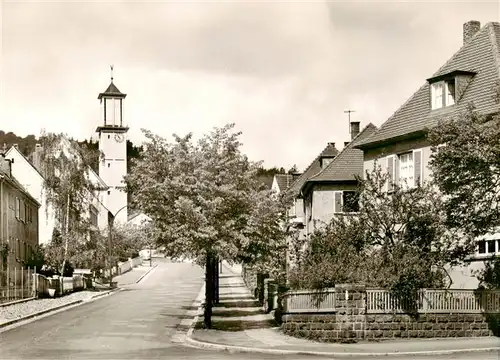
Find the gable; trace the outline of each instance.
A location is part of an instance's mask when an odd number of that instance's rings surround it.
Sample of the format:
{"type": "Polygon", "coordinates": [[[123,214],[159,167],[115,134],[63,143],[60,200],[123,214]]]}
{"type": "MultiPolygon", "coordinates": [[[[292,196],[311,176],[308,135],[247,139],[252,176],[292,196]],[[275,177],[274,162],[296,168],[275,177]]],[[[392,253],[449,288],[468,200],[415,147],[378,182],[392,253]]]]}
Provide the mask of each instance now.
{"type": "Polygon", "coordinates": [[[95,171],[89,166],[88,165],[88,169],[89,179],[93,184],[98,186],[99,189],[105,190],[109,188],[109,187],[95,171]]]}
{"type": "MultiPolygon", "coordinates": [[[[8,150],[5,154],[6,159],[7,158],[13,158],[17,160],[17,161],[21,161],[24,166],[35,176],[39,178],[40,180],[44,180],[44,178],[37,168],[16,148],[13,146],[8,149],[8,150]]],[[[16,166],[16,162],[14,162],[14,166],[16,166]]]]}
{"type": "Polygon", "coordinates": [[[328,166],[319,173],[306,181],[302,188],[305,192],[307,186],[314,182],[342,182],[357,181],[356,176],[363,176],[363,159],[364,161],[363,151],[354,147],[360,142],[370,137],[377,129],[374,125],[370,123],[336,156],[328,166]]]}
{"type": "Polygon", "coordinates": [[[275,174],[273,182],[273,189],[275,189],[280,192],[285,191],[291,184],[293,180],[293,179],[292,175],[288,174],[275,174]]]}
{"type": "Polygon", "coordinates": [[[296,196],[300,195],[300,190],[301,192],[302,187],[308,179],[317,174],[322,170],[320,162],[321,157],[327,154],[330,156],[334,156],[338,154],[338,150],[335,148],[334,143],[328,143],[324,149],[312,162],[306,169],[292,184],[287,191],[289,191],[292,195],[296,196]]]}
{"type": "Polygon", "coordinates": [[[446,108],[431,110],[430,83],[426,82],[370,137],[357,145],[359,148],[366,149],[414,135],[424,134],[426,129],[437,125],[439,119],[455,116],[459,113],[466,110],[469,104],[473,103],[478,112],[486,114],[498,112],[498,89],[500,58],[499,50],[500,46],[500,23],[488,23],[464,45],[440,68],[431,76],[434,78],[458,71],[475,73],[467,83],[461,84],[462,93],[456,104],[446,108]]]}

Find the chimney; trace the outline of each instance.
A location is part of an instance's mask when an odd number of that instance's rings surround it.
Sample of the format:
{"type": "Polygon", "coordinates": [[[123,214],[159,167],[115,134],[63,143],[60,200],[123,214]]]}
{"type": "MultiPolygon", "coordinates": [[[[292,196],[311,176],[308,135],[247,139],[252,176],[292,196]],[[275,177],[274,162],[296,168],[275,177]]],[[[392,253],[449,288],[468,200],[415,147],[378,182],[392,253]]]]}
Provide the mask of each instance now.
{"type": "Polygon", "coordinates": [[[344,143],[344,147],[346,147],[350,142],[349,141],[345,141],[344,143]]]}
{"type": "Polygon", "coordinates": [[[16,143],[12,145],[14,146],[13,147],[17,149],[19,149],[19,147],[17,143],[16,143]]]}
{"type": "Polygon", "coordinates": [[[41,160],[42,152],[43,148],[42,148],[41,144],[37,143],[35,146],[35,150],[32,154],[31,159],[33,166],[39,171],[41,171],[41,160]]]}
{"type": "Polygon", "coordinates": [[[0,173],[6,174],[7,176],[12,177],[11,164],[11,162],[8,158],[7,160],[3,154],[1,155],[0,156],[0,173]]]}
{"type": "Polygon", "coordinates": [[[465,44],[479,31],[481,26],[480,22],[475,20],[471,20],[463,24],[463,44],[465,44]]]}
{"type": "Polygon", "coordinates": [[[359,134],[360,130],[360,122],[358,121],[354,122],[351,122],[350,124],[351,140],[352,140],[359,134]]]}
{"type": "Polygon", "coordinates": [[[335,142],[329,142],[328,145],[332,147],[335,147],[335,142]]]}

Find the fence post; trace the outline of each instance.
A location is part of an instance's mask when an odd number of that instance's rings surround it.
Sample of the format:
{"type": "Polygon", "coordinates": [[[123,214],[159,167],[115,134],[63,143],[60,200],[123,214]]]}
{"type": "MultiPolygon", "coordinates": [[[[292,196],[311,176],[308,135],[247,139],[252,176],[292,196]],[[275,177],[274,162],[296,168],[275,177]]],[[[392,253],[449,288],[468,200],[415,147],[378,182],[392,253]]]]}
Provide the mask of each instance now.
{"type": "Polygon", "coordinates": [[[421,290],[422,296],[422,313],[427,313],[428,309],[429,309],[428,302],[428,294],[427,289],[423,289],[421,290]]]}
{"type": "Polygon", "coordinates": [[[7,301],[11,300],[10,299],[10,268],[8,263],[7,268],[7,277],[6,281],[7,293],[7,301]]]}
{"type": "Polygon", "coordinates": [[[14,268],[14,299],[17,300],[17,268],[14,268]]]}

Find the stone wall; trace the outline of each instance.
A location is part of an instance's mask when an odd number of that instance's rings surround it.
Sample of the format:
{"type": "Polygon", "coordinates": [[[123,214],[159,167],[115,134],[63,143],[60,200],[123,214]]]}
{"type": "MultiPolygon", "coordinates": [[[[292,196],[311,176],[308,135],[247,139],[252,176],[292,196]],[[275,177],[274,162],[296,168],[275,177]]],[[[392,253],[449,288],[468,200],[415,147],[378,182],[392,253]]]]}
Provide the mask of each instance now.
{"type": "Polygon", "coordinates": [[[257,286],[257,272],[251,268],[246,266],[243,266],[242,271],[242,276],[245,284],[248,289],[253,293],[255,289],[257,286]]]}
{"type": "Polygon", "coordinates": [[[380,340],[400,338],[426,338],[494,336],[490,322],[498,321],[481,314],[422,314],[415,316],[403,314],[366,314],[366,292],[363,286],[337,285],[335,289],[336,312],[319,314],[282,314],[282,328],[285,333],[292,336],[327,342],[340,342],[366,340],[380,340]]]}
{"type": "Polygon", "coordinates": [[[243,266],[242,271],[242,276],[245,284],[261,305],[263,304],[264,300],[264,280],[268,278],[268,274],[265,274],[258,272],[250,267],[243,266]]]}

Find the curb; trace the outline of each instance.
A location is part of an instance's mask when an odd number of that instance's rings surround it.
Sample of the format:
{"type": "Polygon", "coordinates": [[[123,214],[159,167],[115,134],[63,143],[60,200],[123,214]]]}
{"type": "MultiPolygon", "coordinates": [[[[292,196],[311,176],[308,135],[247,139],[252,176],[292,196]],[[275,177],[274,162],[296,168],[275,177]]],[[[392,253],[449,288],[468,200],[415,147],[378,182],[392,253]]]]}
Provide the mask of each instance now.
{"type": "Polygon", "coordinates": [[[30,301],[36,299],[36,297],[29,297],[31,298],[27,298],[18,300],[5,303],[0,304],[0,308],[3,307],[5,307],[13,305],[30,301]]]}
{"type": "Polygon", "coordinates": [[[146,272],[135,282],[137,284],[138,283],[147,275],[152,271],[157,268],[158,264],[156,264],[152,267],[146,272]]]}
{"type": "Polygon", "coordinates": [[[122,288],[118,287],[107,291],[102,292],[104,293],[94,295],[87,300],[84,300],[84,302],[87,302],[107,295],[111,295],[112,293],[117,292],[123,290],[122,288]]]}
{"type": "Polygon", "coordinates": [[[191,337],[192,333],[202,311],[204,300],[205,286],[204,282],[196,298],[193,302],[191,307],[197,309],[193,310],[188,310],[185,315],[191,317],[184,319],[177,325],[177,331],[171,338],[171,342],[176,343],[185,344],[187,339],[191,337]]]}
{"type": "Polygon", "coordinates": [[[116,288],[109,291],[103,292],[105,293],[95,295],[86,300],[83,299],[74,301],[69,303],[60,305],[55,307],[40,311],[36,313],[30,314],[23,317],[11,320],[0,324],[0,329],[16,324],[20,322],[28,320],[60,310],[69,307],[76,305],[82,305],[85,303],[93,301],[107,295],[111,295],[115,292],[124,290],[120,288],[116,288]]]}
{"type": "Polygon", "coordinates": [[[186,338],[186,342],[190,345],[197,348],[230,352],[237,353],[254,353],[278,355],[303,355],[339,357],[365,357],[398,356],[430,356],[449,355],[463,353],[474,353],[495,352],[500,351],[500,347],[463,349],[440,350],[430,351],[400,352],[362,353],[332,352],[310,351],[259,348],[229,345],[205,342],[193,339],[189,334],[186,338]]]}
{"type": "Polygon", "coordinates": [[[3,328],[17,323],[23,321],[31,319],[42,315],[62,309],[69,306],[76,305],[82,303],[84,303],[84,300],[77,300],[66,304],[60,305],[56,307],[44,310],[43,310],[39,312],[28,315],[21,318],[10,320],[4,323],[0,324],[0,328],[3,328]]]}
{"type": "Polygon", "coordinates": [[[196,314],[195,315],[190,321],[189,327],[186,335],[186,339],[190,339],[192,336],[192,334],[201,314],[203,314],[204,297],[205,293],[205,284],[204,282],[200,289],[199,293],[197,297],[191,306],[195,307],[197,306],[196,314]]]}
{"type": "MultiPolygon", "coordinates": [[[[193,338],[194,326],[198,320],[199,315],[197,315],[193,321],[186,335],[185,340],[186,345],[197,348],[218,351],[224,351],[232,353],[254,353],[276,355],[291,355],[314,356],[321,356],[349,358],[356,357],[371,357],[410,356],[433,356],[448,355],[464,353],[480,353],[500,351],[500,347],[461,349],[440,350],[404,352],[367,352],[363,353],[349,352],[306,351],[302,350],[274,349],[253,347],[249,347],[200,341],[193,338]]],[[[241,275],[234,272],[226,264],[222,265],[234,275],[241,275]]],[[[198,308],[198,314],[201,308],[198,308]]]]}

